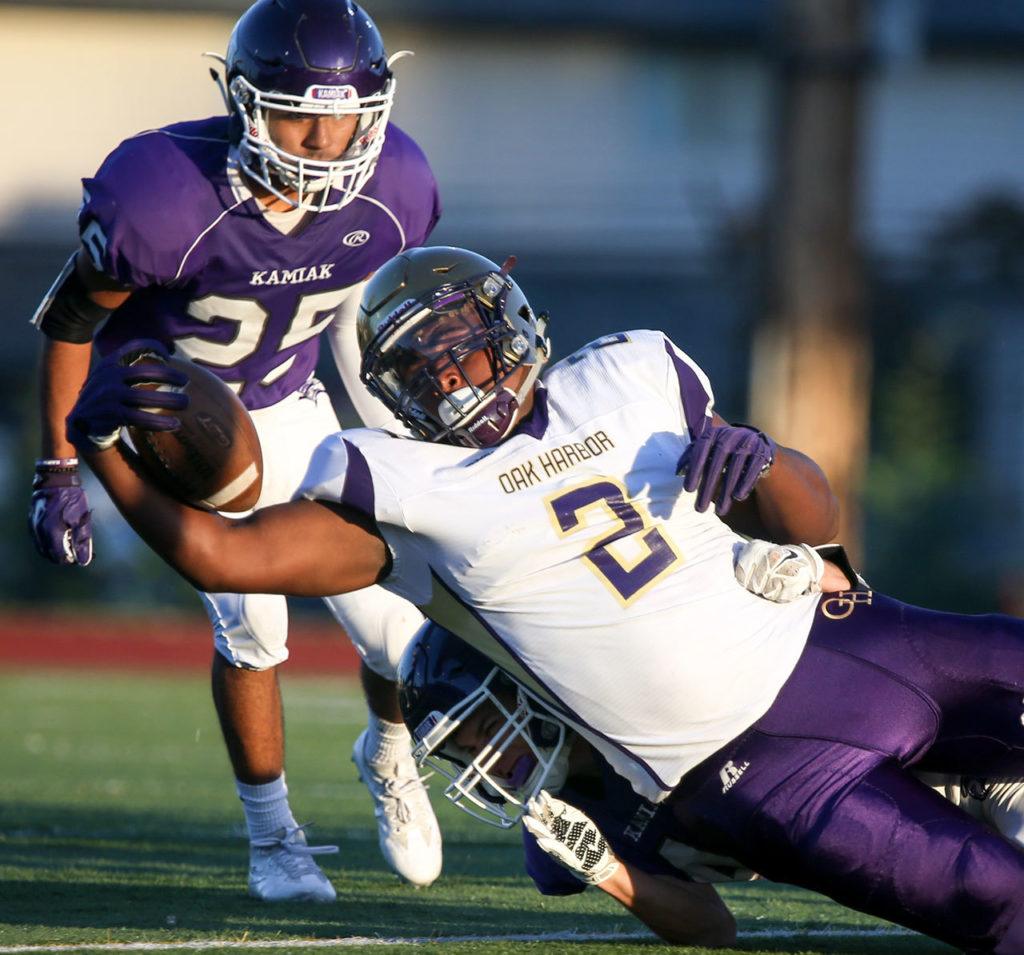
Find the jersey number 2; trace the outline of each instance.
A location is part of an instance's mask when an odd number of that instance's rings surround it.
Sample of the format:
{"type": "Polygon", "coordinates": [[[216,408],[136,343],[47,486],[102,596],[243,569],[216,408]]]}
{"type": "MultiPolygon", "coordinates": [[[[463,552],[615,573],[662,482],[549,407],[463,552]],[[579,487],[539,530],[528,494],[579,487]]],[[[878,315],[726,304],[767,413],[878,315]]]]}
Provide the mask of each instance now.
{"type": "Polygon", "coordinates": [[[628,606],[674,568],[682,558],[674,545],[658,526],[654,525],[642,504],[627,499],[625,488],[616,481],[608,478],[563,491],[546,500],[559,533],[563,537],[586,530],[589,514],[603,510],[602,522],[609,515],[618,525],[612,533],[603,535],[592,543],[582,557],[623,606],[628,606]],[[626,557],[627,548],[634,550],[633,556],[626,557]]]}

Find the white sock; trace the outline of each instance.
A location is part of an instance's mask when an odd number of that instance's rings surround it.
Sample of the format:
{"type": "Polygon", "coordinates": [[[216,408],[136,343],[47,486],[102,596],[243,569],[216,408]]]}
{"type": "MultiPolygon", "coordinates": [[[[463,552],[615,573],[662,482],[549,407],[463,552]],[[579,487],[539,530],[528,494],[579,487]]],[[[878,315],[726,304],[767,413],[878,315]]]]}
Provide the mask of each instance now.
{"type": "Polygon", "coordinates": [[[393,764],[400,758],[409,756],[411,749],[411,738],[404,723],[393,723],[378,716],[370,710],[364,746],[364,753],[368,761],[373,764],[393,764]]]}
{"type": "Polygon", "coordinates": [[[243,804],[250,842],[270,837],[283,828],[297,826],[288,802],[288,790],[283,772],[279,778],[268,783],[253,785],[236,780],[236,789],[243,804]]]}

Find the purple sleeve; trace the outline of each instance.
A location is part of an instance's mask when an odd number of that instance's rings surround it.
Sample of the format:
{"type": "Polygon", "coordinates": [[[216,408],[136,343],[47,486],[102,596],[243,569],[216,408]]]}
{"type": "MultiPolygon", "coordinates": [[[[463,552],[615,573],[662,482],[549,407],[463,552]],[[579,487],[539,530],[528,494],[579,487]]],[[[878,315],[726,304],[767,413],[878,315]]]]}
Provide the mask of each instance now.
{"type": "Polygon", "coordinates": [[[167,137],[159,131],[145,133],[121,143],[107,158],[94,176],[83,180],[83,200],[78,219],[80,239],[97,270],[124,285],[136,288],[167,283],[174,279],[188,245],[197,233],[192,219],[199,205],[195,175],[184,169],[179,154],[169,149],[167,137]]]}
{"type": "Polygon", "coordinates": [[[705,427],[711,424],[714,400],[708,380],[700,368],[674,346],[666,336],[664,346],[669,357],[676,376],[683,413],[691,439],[702,433],[705,427]]]}
{"type": "Polygon", "coordinates": [[[375,498],[373,482],[368,463],[359,448],[344,438],[342,442],[348,454],[348,461],[340,503],[359,511],[376,521],[375,498]]]}
{"type": "Polygon", "coordinates": [[[126,215],[118,215],[119,205],[116,195],[102,176],[102,170],[94,179],[83,179],[83,202],[78,216],[79,237],[96,270],[124,285],[138,287],[153,284],[135,262],[140,256],[131,252],[141,245],[126,215]]]}
{"type": "Polygon", "coordinates": [[[442,209],[437,184],[427,158],[416,142],[398,127],[391,125],[387,134],[399,162],[402,195],[412,197],[413,201],[404,204],[402,217],[406,248],[412,248],[424,245],[439,220],[442,209]]]}
{"type": "Polygon", "coordinates": [[[582,893],[586,888],[586,884],[574,876],[547,855],[537,844],[534,836],[523,827],[521,829],[523,840],[526,872],[542,895],[557,896],[564,896],[582,893]]]}
{"type": "Polygon", "coordinates": [[[441,204],[436,182],[430,173],[430,199],[429,214],[424,216],[422,223],[418,224],[417,229],[407,234],[408,248],[416,247],[424,245],[438,222],[441,214],[441,204]]]}

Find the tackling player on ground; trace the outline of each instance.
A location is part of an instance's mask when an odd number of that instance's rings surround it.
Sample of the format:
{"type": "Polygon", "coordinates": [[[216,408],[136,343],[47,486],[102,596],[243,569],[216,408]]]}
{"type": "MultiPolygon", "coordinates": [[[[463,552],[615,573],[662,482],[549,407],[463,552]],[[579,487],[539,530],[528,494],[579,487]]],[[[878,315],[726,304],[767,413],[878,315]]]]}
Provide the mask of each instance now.
{"type": "MultiPolygon", "coordinates": [[[[770,537],[817,542],[835,533],[835,502],[822,472],[809,459],[748,426],[731,426],[715,414],[710,382],[695,364],[659,331],[635,331],[602,337],[538,375],[549,350],[543,322],[504,268],[465,250],[430,248],[404,252],[378,271],[364,293],[359,320],[364,379],[422,441],[367,429],[334,436],[318,448],[308,497],[232,521],[182,505],[145,481],[122,444],[93,453],[112,438],[110,408],[133,400],[125,369],[112,360],[96,369],[68,419],[68,432],[130,522],[160,555],[207,587],[317,595],[383,582],[501,666],[587,743],[639,797],[671,807],[675,838],[700,852],[724,856],[765,877],[802,886],[973,952],[1024,953],[1024,851],[930,790],[913,771],[1024,778],[1024,621],[998,615],[972,617],[922,610],[865,589],[823,596],[813,588],[787,603],[765,600],[736,583],[735,565],[744,541],[729,523],[761,527],[770,537]]],[[[557,805],[539,811],[557,837],[557,805]]]]}
{"type": "MultiPolygon", "coordinates": [[[[723,882],[750,881],[758,876],[735,859],[689,846],[675,821],[672,798],[656,804],[636,793],[589,744],[532,693],[451,632],[428,621],[406,651],[400,666],[400,695],[404,716],[414,739],[417,763],[448,780],[445,797],[475,818],[504,829],[522,823],[525,870],[542,895],[574,895],[593,885],[617,900],[663,939],[675,944],[715,946],[735,944],[735,921],[713,886],[723,882]]],[[[988,781],[970,777],[925,774],[928,785],[1003,836],[1024,842],[1024,784],[1019,780],[988,781]]],[[[797,548],[772,545],[771,550],[783,553],[791,576],[774,580],[790,592],[772,599],[792,600],[819,585],[826,593],[849,587],[845,577],[818,579],[832,569],[797,548]]],[[[753,541],[740,552],[741,564],[763,563],[765,541],[753,541]]],[[[719,772],[724,789],[736,783],[748,771],[727,762],[719,772]]],[[[746,578],[748,589],[765,595],[764,579],[746,578]]]]}
{"type": "MultiPolygon", "coordinates": [[[[119,145],[85,184],[79,223],[81,243],[33,319],[45,334],[41,370],[43,440],[33,487],[30,525],[40,553],[58,564],[87,565],[92,557],[90,513],[63,422],[87,376],[94,339],[99,354],[115,352],[130,338],[149,337],[214,371],[240,395],[260,433],[265,471],[260,507],[287,501],[302,490],[312,449],[339,426],[330,402],[314,373],[322,335],[329,339],[350,397],[365,423],[401,428],[359,383],[355,315],[364,280],[398,251],[423,243],[440,215],[435,180],[419,147],[388,119],[396,87],[380,34],[364,10],[349,0],[259,0],[238,20],[228,45],[223,87],[231,114],[145,131],[119,145]]],[[[246,816],[251,844],[250,891],[259,898],[333,900],[336,893],[313,859],[289,806],[284,771],[282,706],[276,667],[287,659],[287,603],[275,592],[239,595],[229,587],[201,594],[214,630],[213,694],[246,816]]],[[[440,836],[428,800],[408,758],[408,736],[401,721],[392,677],[402,649],[423,619],[412,605],[378,588],[326,601],[359,648],[370,720],[352,755],[374,798],[382,849],[389,864],[412,884],[429,885],[441,870],[440,836]]]]}

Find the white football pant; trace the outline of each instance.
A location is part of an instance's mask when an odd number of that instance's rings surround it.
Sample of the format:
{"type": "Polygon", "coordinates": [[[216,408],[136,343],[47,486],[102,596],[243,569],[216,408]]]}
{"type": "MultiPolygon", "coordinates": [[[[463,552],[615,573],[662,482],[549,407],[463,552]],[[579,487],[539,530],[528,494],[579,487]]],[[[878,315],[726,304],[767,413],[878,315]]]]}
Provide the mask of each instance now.
{"type": "Polygon", "coordinates": [[[999,780],[978,787],[978,794],[972,793],[971,787],[961,786],[961,776],[951,776],[933,773],[918,773],[919,778],[945,798],[1008,839],[1024,846],[1024,780],[999,780]]]}
{"type": "MultiPolygon", "coordinates": [[[[312,377],[302,389],[272,406],[251,413],[262,447],[264,475],[258,508],[295,499],[301,495],[312,453],[323,439],[341,429],[327,393],[319,381],[312,377]]],[[[276,666],[288,658],[287,640],[288,620],[286,597],[276,594],[203,594],[202,598],[212,623],[215,649],[235,667],[260,670],[276,666]]],[[[323,599],[349,636],[364,662],[377,674],[394,680],[400,655],[424,619],[415,606],[375,585],[360,591],[323,599]]]]}

